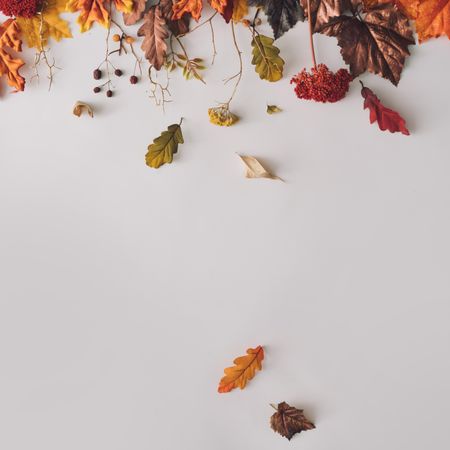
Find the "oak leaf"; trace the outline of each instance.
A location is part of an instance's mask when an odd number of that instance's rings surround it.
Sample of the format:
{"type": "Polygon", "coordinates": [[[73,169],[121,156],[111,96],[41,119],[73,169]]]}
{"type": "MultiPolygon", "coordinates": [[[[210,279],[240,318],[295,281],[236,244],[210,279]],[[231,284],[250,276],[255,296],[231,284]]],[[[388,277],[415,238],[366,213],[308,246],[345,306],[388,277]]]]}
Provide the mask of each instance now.
{"type": "Polygon", "coordinates": [[[211,7],[218,12],[223,15],[228,4],[232,3],[233,0],[209,0],[211,7]]]}
{"type": "Polygon", "coordinates": [[[257,371],[262,369],[262,362],[264,358],[264,351],[262,346],[258,346],[255,348],[249,348],[247,351],[247,355],[238,357],[234,361],[234,366],[226,368],[224,377],[220,381],[218,391],[220,393],[227,393],[236,388],[244,389],[249,381],[254,377],[257,371]]]}
{"type": "Polygon", "coordinates": [[[277,410],[270,418],[270,425],[273,430],[289,440],[291,440],[294,435],[303,431],[314,429],[315,425],[305,417],[303,410],[301,410],[291,406],[285,402],[280,402],[278,406],[270,405],[277,410]]]}
{"type": "Polygon", "coordinates": [[[254,157],[250,156],[238,155],[241,160],[246,168],[246,178],[263,178],[284,181],[280,178],[272,174],[254,157]]]}
{"type": "Polygon", "coordinates": [[[148,151],[146,155],[146,164],[153,168],[157,168],[166,163],[172,163],[174,154],[178,152],[178,145],[184,143],[181,127],[181,122],[178,124],[173,124],[168,127],[167,131],[163,131],[160,136],[154,139],[152,144],[148,145],[148,151]]]}
{"type": "Polygon", "coordinates": [[[22,52],[22,42],[20,38],[20,31],[19,27],[14,19],[7,19],[4,23],[0,24],[0,77],[6,76],[8,85],[14,88],[15,92],[24,90],[25,86],[25,80],[18,71],[25,63],[19,58],[14,56],[10,53],[11,51],[18,52],[22,52]]]}
{"type": "Polygon", "coordinates": [[[133,8],[131,12],[123,14],[124,21],[125,25],[130,26],[135,24],[142,19],[146,9],[147,0],[134,0],[133,8]]]}
{"type": "Polygon", "coordinates": [[[450,40],[450,0],[420,0],[418,7],[416,21],[416,29],[420,43],[431,38],[435,38],[446,35],[450,40]]]}
{"type": "Polygon", "coordinates": [[[298,21],[304,21],[304,12],[299,0],[249,0],[250,5],[259,7],[263,9],[273,30],[275,39],[277,39],[290,29],[295,26],[298,21]]]}
{"type": "Polygon", "coordinates": [[[200,18],[203,6],[202,0],[178,0],[173,6],[173,15],[172,20],[176,20],[180,19],[183,15],[188,13],[192,15],[192,16],[197,22],[200,18]]]}
{"type": "Polygon", "coordinates": [[[167,49],[166,39],[167,39],[169,35],[166,24],[161,12],[160,6],[157,6],[150,9],[144,16],[144,22],[137,32],[138,36],[145,36],[141,47],[144,52],[146,58],[153,66],[156,70],[160,70],[163,65],[167,49]]]}
{"type": "Polygon", "coordinates": [[[233,5],[233,11],[232,18],[234,22],[239,22],[247,15],[248,11],[248,0],[234,0],[233,5]]]}
{"type": "Polygon", "coordinates": [[[68,22],[60,17],[60,14],[66,11],[67,0],[47,0],[44,4],[44,8],[39,16],[35,16],[31,18],[16,18],[17,21],[28,47],[35,48],[41,51],[47,44],[50,37],[58,41],[64,38],[71,38],[72,34],[70,30],[68,22]]]}
{"type": "Polygon", "coordinates": [[[277,47],[273,45],[274,39],[260,34],[253,37],[253,39],[251,44],[253,48],[252,53],[253,57],[252,60],[252,64],[255,65],[255,71],[259,74],[260,78],[272,82],[276,82],[282,78],[284,65],[284,60],[279,55],[280,51],[277,47]]]}
{"type": "Polygon", "coordinates": [[[364,99],[364,109],[369,109],[370,113],[370,123],[372,124],[376,121],[379,127],[382,131],[388,130],[392,133],[396,132],[400,132],[405,135],[410,135],[409,130],[407,129],[405,120],[395,111],[384,106],[372,90],[364,86],[361,81],[362,88],[361,93],[364,99]]]}
{"type": "Polygon", "coordinates": [[[343,15],[332,18],[317,30],[324,34],[337,37],[338,44],[341,48],[341,53],[345,61],[350,67],[351,74],[355,77],[367,70],[388,79],[396,86],[399,82],[406,58],[409,54],[408,46],[415,44],[413,33],[408,19],[394,4],[386,3],[364,8],[363,10],[353,10],[351,16],[343,15]]]}
{"type": "Polygon", "coordinates": [[[159,5],[161,9],[162,15],[165,21],[167,26],[172,33],[176,36],[183,35],[189,31],[190,14],[184,14],[181,18],[177,20],[173,20],[173,7],[174,3],[173,0],[161,0],[159,5]]]}

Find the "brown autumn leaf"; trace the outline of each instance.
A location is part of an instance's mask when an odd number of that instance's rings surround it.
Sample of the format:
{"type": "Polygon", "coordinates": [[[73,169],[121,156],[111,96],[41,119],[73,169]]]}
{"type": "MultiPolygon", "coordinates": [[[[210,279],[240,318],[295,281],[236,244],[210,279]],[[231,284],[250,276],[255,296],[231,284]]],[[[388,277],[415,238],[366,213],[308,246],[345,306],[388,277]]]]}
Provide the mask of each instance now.
{"type": "MultiPolygon", "coordinates": [[[[311,18],[307,17],[307,19],[311,21],[314,33],[316,32],[326,23],[332,18],[342,15],[345,12],[351,10],[351,0],[310,0],[311,18]]],[[[300,0],[300,3],[304,10],[306,16],[308,11],[307,6],[307,0],[300,0]]]]}
{"type": "Polygon", "coordinates": [[[238,357],[234,361],[235,365],[224,370],[225,374],[220,381],[218,389],[218,393],[227,393],[236,388],[244,389],[249,381],[254,377],[257,371],[262,369],[262,362],[264,358],[264,351],[262,346],[258,346],[255,348],[249,348],[247,351],[247,355],[238,357]]]}
{"type": "Polygon", "coordinates": [[[84,102],[78,101],[74,106],[73,110],[73,114],[78,117],[80,117],[83,113],[87,113],[92,119],[94,116],[94,111],[91,105],[88,104],[84,102]]]}
{"type": "Polygon", "coordinates": [[[176,36],[183,35],[189,31],[190,14],[184,14],[181,18],[177,20],[173,20],[173,10],[174,0],[160,0],[160,6],[162,14],[167,26],[172,33],[176,36]]]}
{"type": "Polygon", "coordinates": [[[160,70],[164,63],[164,59],[166,54],[167,48],[166,40],[169,35],[166,25],[166,23],[162,15],[160,6],[157,6],[150,9],[144,16],[144,22],[137,32],[138,36],[145,36],[141,47],[144,52],[146,58],[156,70],[160,70]]]}
{"type": "Polygon", "coordinates": [[[270,417],[270,425],[273,430],[289,440],[291,440],[294,435],[303,431],[314,429],[315,425],[305,417],[303,410],[301,410],[291,406],[285,402],[280,402],[278,406],[270,405],[277,411],[270,417]]]}
{"type": "Polygon", "coordinates": [[[280,178],[272,174],[266,169],[264,167],[255,157],[250,156],[238,155],[246,168],[246,178],[263,178],[284,181],[280,178]]]}
{"type": "Polygon", "coordinates": [[[125,25],[130,26],[135,24],[143,18],[145,12],[147,0],[134,0],[132,12],[123,14],[123,17],[125,25]]]}
{"type": "Polygon", "coordinates": [[[383,3],[378,5],[362,8],[360,3],[357,10],[353,10],[351,15],[343,15],[332,18],[317,30],[324,34],[337,37],[338,44],[341,48],[341,53],[345,61],[350,67],[351,74],[355,77],[361,74],[367,70],[388,79],[396,86],[399,82],[406,58],[409,54],[408,46],[415,44],[412,29],[406,16],[392,3],[383,3]]]}

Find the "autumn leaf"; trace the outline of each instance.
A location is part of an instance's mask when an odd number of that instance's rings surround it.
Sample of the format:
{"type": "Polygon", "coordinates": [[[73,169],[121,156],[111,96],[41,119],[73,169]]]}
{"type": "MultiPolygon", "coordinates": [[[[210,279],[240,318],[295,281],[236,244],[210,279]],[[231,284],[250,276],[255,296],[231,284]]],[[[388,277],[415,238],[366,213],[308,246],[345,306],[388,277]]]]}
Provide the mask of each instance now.
{"type": "Polygon", "coordinates": [[[137,0],[113,0],[112,4],[114,4],[117,11],[127,14],[127,13],[131,13],[133,10],[134,2],[137,0]]]}
{"type": "Polygon", "coordinates": [[[145,12],[147,0],[134,0],[133,8],[131,12],[123,14],[124,21],[125,25],[130,26],[135,24],[142,19],[145,12]]]}
{"type": "Polygon", "coordinates": [[[405,120],[396,112],[384,106],[375,94],[361,82],[362,87],[361,94],[364,99],[364,109],[369,109],[370,113],[370,123],[372,124],[376,121],[379,127],[382,131],[388,130],[392,133],[396,132],[400,132],[405,135],[410,135],[409,130],[407,129],[405,120]]]}
{"type": "Polygon", "coordinates": [[[412,30],[407,17],[402,13],[398,9],[394,4],[386,3],[353,12],[351,16],[347,15],[332,18],[318,30],[324,34],[337,37],[338,44],[341,48],[341,53],[345,61],[350,67],[351,74],[355,77],[367,70],[388,79],[396,86],[399,82],[406,58],[409,54],[408,46],[415,43],[412,30]]]}
{"type": "Polygon", "coordinates": [[[71,38],[72,36],[68,22],[61,18],[60,14],[66,11],[67,0],[48,0],[44,3],[44,7],[40,16],[35,16],[31,18],[24,18],[20,17],[16,19],[28,47],[37,49],[40,51],[44,49],[50,37],[58,41],[64,38],[71,38]]]}
{"type": "Polygon", "coordinates": [[[188,13],[192,15],[192,16],[197,22],[200,18],[203,6],[202,0],[178,0],[173,6],[173,15],[172,20],[176,20],[180,19],[183,15],[188,13]]]}
{"type": "Polygon", "coordinates": [[[259,74],[260,78],[272,82],[276,82],[282,78],[284,65],[284,60],[279,55],[280,51],[277,47],[273,45],[274,39],[260,34],[253,37],[253,39],[251,44],[253,48],[252,53],[253,56],[252,63],[255,67],[256,72],[259,74]]]}
{"type": "Polygon", "coordinates": [[[190,14],[184,14],[181,18],[177,20],[173,20],[173,0],[160,0],[160,5],[162,15],[165,21],[167,26],[172,33],[176,36],[183,35],[189,31],[190,14]]]}
{"type": "Polygon", "coordinates": [[[284,181],[280,178],[272,174],[254,157],[250,156],[238,155],[241,160],[246,168],[246,178],[263,178],[284,181]]]}
{"type": "Polygon", "coordinates": [[[239,22],[247,15],[248,11],[248,0],[234,0],[233,5],[233,11],[232,18],[235,23],[239,22]]]}
{"type": "Polygon", "coordinates": [[[100,24],[105,27],[107,27],[109,23],[109,13],[106,6],[106,0],[69,0],[66,6],[67,11],[72,12],[81,12],[76,22],[79,24],[81,32],[85,32],[89,30],[95,22],[100,24]]]}
{"type": "Polygon", "coordinates": [[[226,8],[228,3],[230,3],[230,0],[209,0],[211,7],[215,10],[221,14],[224,14],[226,8]]]}
{"type": "Polygon", "coordinates": [[[22,42],[19,37],[20,33],[19,27],[14,19],[7,19],[4,23],[0,24],[0,77],[6,76],[8,85],[14,88],[16,92],[19,91],[23,91],[25,87],[25,79],[20,75],[19,70],[25,63],[19,58],[14,56],[10,53],[11,51],[18,52],[22,52],[22,42]]]}
{"type": "Polygon", "coordinates": [[[173,159],[173,155],[178,152],[178,145],[184,143],[181,127],[181,120],[179,124],[173,124],[168,127],[167,131],[163,131],[161,135],[153,140],[153,143],[148,146],[148,151],[146,155],[146,164],[153,168],[157,168],[166,163],[171,163],[173,159]]]}
{"type": "Polygon", "coordinates": [[[73,114],[78,117],[82,117],[80,116],[84,113],[87,113],[92,119],[94,116],[94,111],[91,105],[88,104],[84,102],[78,101],[74,106],[73,110],[73,114]]]}
{"type": "Polygon", "coordinates": [[[257,371],[262,369],[262,362],[264,358],[264,351],[262,345],[255,348],[249,348],[247,351],[247,355],[239,357],[234,360],[234,366],[226,368],[224,377],[220,381],[218,391],[220,393],[227,393],[236,388],[244,389],[249,381],[254,377],[257,371]]]}
{"type": "Polygon", "coordinates": [[[156,70],[160,70],[163,65],[167,49],[167,45],[165,41],[169,35],[164,18],[162,16],[160,6],[157,6],[150,9],[145,15],[143,24],[138,31],[138,36],[145,36],[141,47],[144,52],[146,58],[153,66],[156,70]]]}
{"type": "Polygon", "coordinates": [[[416,20],[416,29],[420,43],[431,38],[435,38],[446,35],[450,40],[450,0],[420,0],[416,20]]]}
{"type": "Polygon", "coordinates": [[[266,112],[270,115],[272,115],[278,113],[282,111],[283,110],[276,105],[267,105],[266,112]]]}
{"type": "Polygon", "coordinates": [[[233,16],[234,8],[234,4],[235,0],[219,0],[225,2],[225,4],[221,13],[221,14],[224,19],[226,23],[229,23],[233,16]]]}
{"type": "Polygon", "coordinates": [[[291,440],[294,435],[303,431],[314,429],[315,425],[304,416],[303,410],[301,410],[291,406],[285,402],[280,402],[278,406],[270,405],[277,411],[270,417],[270,425],[273,430],[289,440],[291,440]]]}
{"type": "Polygon", "coordinates": [[[304,21],[304,11],[300,4],[299,0],[249,0],[250,5],[259,7],[263,9],[273,30],[275,39],[277,39],[294,26],[295,26],[298,21],[304,21]]]}
{"type": "MultiPolygon", "coordinates": [[[[311,18],[308,17],[308,21],[311,21],[314,33],[315,32],[332,18],[342,15],[345,12],[351,10],[351,0],[310,0],[311,18]]],[[[307,15],[307,0],[299,0],[305,12],[307,15]]],[[[378,2],[380,0],[374,0],[378,2]]]]}

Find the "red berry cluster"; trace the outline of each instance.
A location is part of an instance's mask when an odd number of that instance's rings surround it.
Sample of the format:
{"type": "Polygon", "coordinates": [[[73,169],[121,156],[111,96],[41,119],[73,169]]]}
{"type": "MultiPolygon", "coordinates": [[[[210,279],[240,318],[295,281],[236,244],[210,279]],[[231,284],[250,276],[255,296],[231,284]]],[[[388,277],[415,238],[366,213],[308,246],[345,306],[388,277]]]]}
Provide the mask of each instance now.
{"type": "Polygon", "coordinates": [[[7,16],[21,17],[30,18],[34,16],[39,12],[42,5],[42,0],[0,0],[0,11],[7,16]]]}
{"type": "Polygon", "coordinates": [[[342,99],[348,91],[350,83],[353,79],[352,75],[345,69],[340,69],[335,73],[329,70],[325,64],[319,64],[317,68],[313,67],[310,74],[304,69],[298,74],[291,79],[291,84],[296,84],[295,88],[295,92],[298,98],[302,99],[313,100],[319,102],[336,102],[342,99]]]}

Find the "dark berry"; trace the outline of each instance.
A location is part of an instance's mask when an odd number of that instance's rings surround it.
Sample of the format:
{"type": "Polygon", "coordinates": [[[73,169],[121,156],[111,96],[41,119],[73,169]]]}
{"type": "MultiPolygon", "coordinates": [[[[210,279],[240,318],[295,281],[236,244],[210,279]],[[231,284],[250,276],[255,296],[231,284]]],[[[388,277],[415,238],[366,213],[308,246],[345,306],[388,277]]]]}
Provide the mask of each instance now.
{"type": "Polygon", "coordinates": [[[94,87],[93,91],[95,92],[93,93],[99,93],[101,90],[101,88],[97,86],[98,87],[94,87]]]}
{"type": "Polygon", "coordinates": [[[116,69],[114,73],[115,73],[115,75],[119,77],[123,75],[123,74],[122,70],[118,69],[116,69]]]}
{"type": "Polygon", "coordinates": [[[112,97],[113,95],[113,94],[112,90],[108,90],[106,93],[107,97],[112,97]]]}
{"type": "Polygon", "coordinates": [[[93,76],[95,80],[97,80],[101,79],[102,75],[102,73],[100,69],[96,69],[95,71],[94,69],[93,76]]]}
{"type": "Polygon", "coordinates": [[[138,83],[138,77],[134,75],[130,77],[130,83],[133,84],[133,85],[138,83]]]}

